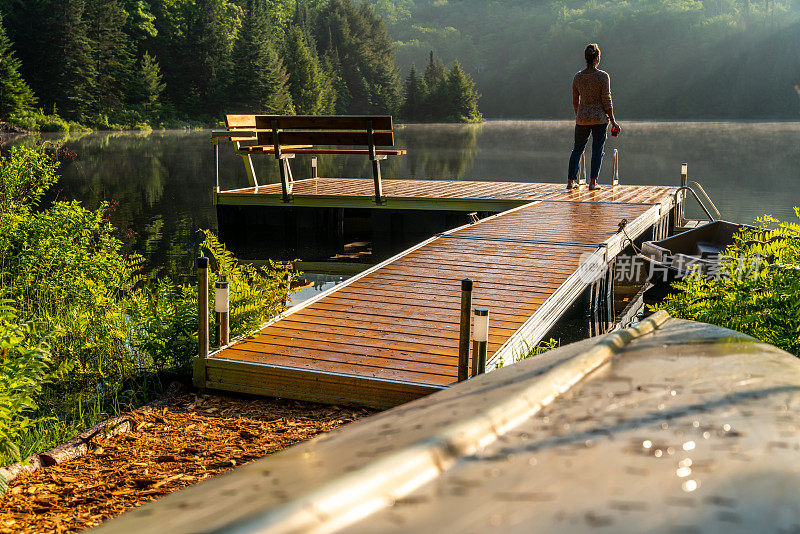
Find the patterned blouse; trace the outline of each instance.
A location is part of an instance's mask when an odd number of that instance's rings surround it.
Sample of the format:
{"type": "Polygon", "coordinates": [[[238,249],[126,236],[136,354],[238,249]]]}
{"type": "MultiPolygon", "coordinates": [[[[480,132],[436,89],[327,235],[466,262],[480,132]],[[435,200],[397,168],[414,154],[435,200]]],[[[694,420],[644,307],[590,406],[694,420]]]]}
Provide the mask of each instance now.
{"type": "Polygon", "coordinates": [[[597,69],[587,69],[577,73],[573,80],[573,106],[577,108],[576,121],[577,125],[586,125],[605,124],[609,121],[607,115],[612,109],[612,101],[610,87],[610,78],[607,72],[597,69]]]}

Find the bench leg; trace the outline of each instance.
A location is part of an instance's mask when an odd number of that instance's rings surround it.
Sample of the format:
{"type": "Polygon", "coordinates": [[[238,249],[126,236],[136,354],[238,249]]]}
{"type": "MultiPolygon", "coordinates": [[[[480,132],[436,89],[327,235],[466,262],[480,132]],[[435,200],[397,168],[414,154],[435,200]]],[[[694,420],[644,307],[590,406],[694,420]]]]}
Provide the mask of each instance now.
{"type": "Polygon", "coordinates": [[[254,168],[253,162],[249,154],[243,154],[242,156],[249,184],[253,187],[259,187],[254,168]]]}
{"type": "Polygon", "coordinates": [[[376,204],[383,204],[383,197],[381,177],[380,160],[375,159],[372,160],[373,174],[375,190],[375,200],[376,204]]]}
{"type": "Polygon", "coordinates": [[[291,191],[289,183],[290,170],[288,166],[289,164],[287,159],[283,158],[279,160],[279,166],[282,189],[283,202],[287,203],[291,201],[291,191]]]}

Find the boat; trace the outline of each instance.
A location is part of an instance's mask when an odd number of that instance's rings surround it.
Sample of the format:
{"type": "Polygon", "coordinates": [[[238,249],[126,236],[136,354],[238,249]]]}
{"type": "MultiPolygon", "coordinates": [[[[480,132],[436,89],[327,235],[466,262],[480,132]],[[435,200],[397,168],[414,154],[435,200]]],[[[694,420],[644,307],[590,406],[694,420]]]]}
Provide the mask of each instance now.
{"type": "Polygon", "coordinates": [[[673,290],[672,283],[683,279],[691,271],[696,270],[706,276],[713,276],[716,271],[721,253],[734,242],[734,237],[741,229],[756,229],[752,226],[719,220],[708,223],[664,239],[644,242],[639,256],[649,264],[648,281],[654,286],[645,293],[645,302],[653,303],[661,300],[673,290]]]}

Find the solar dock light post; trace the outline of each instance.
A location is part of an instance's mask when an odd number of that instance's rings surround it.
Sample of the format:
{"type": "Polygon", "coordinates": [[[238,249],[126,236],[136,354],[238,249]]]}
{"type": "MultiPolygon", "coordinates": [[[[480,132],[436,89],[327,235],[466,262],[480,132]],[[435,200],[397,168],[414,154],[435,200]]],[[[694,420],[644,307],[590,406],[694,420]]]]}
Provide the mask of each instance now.
{"type": "Polygon", "coordinates": [[[222,347],[228,345],[229,341],[229,282],[222,280],[215,283],[215,302],[216,324],[216,339],[218,347],[222,347]]]}
{"type": "Polygon", "coordinates": [[[488,345],[489,311],[487,308],[475,308],[474,313],[473,349],[472,358],[472,376],[486,373],[486,368],[488,345]]]}
{"type": "Polygon", "coordinates": [[[458,382],[464,381],[469,378],[469,350],[470,328],[470,312],[472,301],[473,280],[466,278],[461,281],[462,294],[461,299],[460,332],[459,341],[458,382]]]}

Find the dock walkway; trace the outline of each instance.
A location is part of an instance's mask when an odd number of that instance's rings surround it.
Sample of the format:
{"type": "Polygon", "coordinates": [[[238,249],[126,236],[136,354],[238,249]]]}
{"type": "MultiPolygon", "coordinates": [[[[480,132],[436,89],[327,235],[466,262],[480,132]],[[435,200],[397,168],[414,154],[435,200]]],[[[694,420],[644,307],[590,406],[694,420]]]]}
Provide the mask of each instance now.
{"type": "Polygon", "coordinates": [[[585,187],[567,192],[563,184],[522,182],[385,179],[382,184],[385,202],[379,206],[374,203],[374,190],[371,180],[355,178],[310,178],[293,182],[291,187],[292,201],[288,204],[283,201],[281,183],[221,191],[215,193],[215,202],[219,205],[242,205],[357,208],[478,211],[503,211],[536,200],[631,202],[661,202],[665,196],[674,193],[675,188],[660,186],[647,186],[631,185],[607,187],[599,191],[590,191],[585,187]]]}
{"type": "MultiPolygon", "coordinates": [[[[674,187],[618,186],[595,192],[585,190],[567,191],[559,184],[540,184],[385,180],[389,207],[397,198],[472,201],[479,199],[517,203],[517,207],[474,223],[435,236],[307,302],[287,310],[255,334],[211,354],[205,361],[206,388],[333,403],[352,403],[387,408],[443,389],[457,381],[461,279],[468,277],[474,281],[473,305],[490,309],[489,367],[512,362],[525,344],[536,344],[593,281],[580,267],[588,258],[606,267],[629,241],[618,229],[621,219],[627,219],[626,234],[634,239],[653,227],[663,227],[674,207],[674,187]]],[[[312,179],[295,182],[293,203],[302,203],[306,194],[330,206],[339,198],[371,197],[368,180],[312,179]]],[[[226,192],[240,197],[281,198],[272,185],[226,192]]]]}

